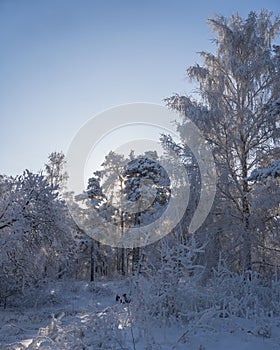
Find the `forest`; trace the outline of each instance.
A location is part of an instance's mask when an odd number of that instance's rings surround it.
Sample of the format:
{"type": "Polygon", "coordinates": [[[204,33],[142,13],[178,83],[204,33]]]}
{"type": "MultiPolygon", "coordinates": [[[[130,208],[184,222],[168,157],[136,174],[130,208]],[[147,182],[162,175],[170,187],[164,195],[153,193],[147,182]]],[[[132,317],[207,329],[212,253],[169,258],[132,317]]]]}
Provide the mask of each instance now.
{"type": "Polygon", "coordinates": [[[189,96],[178,94],[163,98],[165,107],[177,113],[176,126],[180,140],[176,140],[169,134],[162,134],[159,140],[164,150],[160,156],[154,149],[137,156],[132,149],[128,157],[111,150],[105,157],[101,168],[94,171],[82,193],[75,195],[68,189],[67,156],[62,152],[51,152],[41,172],[36,173],[26,170],[17,176],[0,175],[0,323],[0,349],[134,349],[194,349],[198,350],[219,349],[211,337],[221,335],[222,345],[230,349],[242,348],[241,339],[250,343],[254,349],[278,349],[280,341],[280,188],[280,50],[279,41],[280,19],[266,10],[259,13],[250,12],[245,19],[236,13],[228,18],[216,15],[208,20],[213,39],[214,53],[199,51],[200,63],[186,68],[186,77],[194,86],[193,94],[189,96]],[[109,223],[115,228],[121,238],[127,229],[144,228],[163,216],[167,209],[174,189],[183,194],[187,185],[178,168],[188,173],[189,199],[180,221],[163,236],[155,232],[150,233],[160,237],[147,244],[106,244],[109,223]],[[190,229],[190,223],[198,207],[203,191],[201,167],[185,137],[191,122],[198,128],[211,152],[215,169],[208,167],[208,177],[215,176],[215,191],[207,217],[195,231],[190,229]],[[174,157],[177,165],[167,172],[165,167],[174,157]],[[121,203],[123,198],[130,201],[133,208],[129,210],[121,203]],[[102,239],[93,239],[96,232],[102,239]]]}

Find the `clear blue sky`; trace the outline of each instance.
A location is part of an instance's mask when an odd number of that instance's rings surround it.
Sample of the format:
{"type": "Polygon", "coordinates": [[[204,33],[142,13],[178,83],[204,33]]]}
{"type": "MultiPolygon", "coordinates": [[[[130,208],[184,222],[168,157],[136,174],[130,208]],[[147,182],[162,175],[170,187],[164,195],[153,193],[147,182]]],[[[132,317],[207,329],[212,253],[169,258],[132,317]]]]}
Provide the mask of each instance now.
{"type": "Polygon", "coordinates": [[[237,11],[245,17],[250,10],[270,9],[276,14],[280,12],[279,0],[254,1],[242,0],[234,1],[216,0],[208,1],[168,0],[117,1],[111,0],[0,0],[0,115],[1,119],[0,156],[1,173],[16,175],[20,173],[26,168],[36,171],[42,168],[47,159],[48,154],[53,151],[65,151],[79,127],[91,117],[100,111],[119,104],[135,102],[147,102],[162,103],[163,98],[170,96],[173,92],[186,93],[191,92],[191,87],[185,79],[185,68],[199,60],[196,52],[203,50],[213,51],[214,47],[211,42],[212,35],[206,22],[207,18],[216,13],[228,16],[237,11]]]}

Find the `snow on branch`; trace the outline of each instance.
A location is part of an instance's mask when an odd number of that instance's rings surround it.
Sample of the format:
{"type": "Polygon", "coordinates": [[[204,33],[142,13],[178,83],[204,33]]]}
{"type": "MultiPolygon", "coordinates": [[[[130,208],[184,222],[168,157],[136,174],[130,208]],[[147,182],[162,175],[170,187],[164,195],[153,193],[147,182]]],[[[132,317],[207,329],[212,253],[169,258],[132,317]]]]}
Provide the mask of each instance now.
{"type": "Polygon", "coordinates": [[[272,178],[280,177],[280,160],[278,160],[274,162],[268,167],[266,168],[255,169],[248,178],[244,179],[247,181],[261,181],[269,177],[274,177],[272,178]]]}

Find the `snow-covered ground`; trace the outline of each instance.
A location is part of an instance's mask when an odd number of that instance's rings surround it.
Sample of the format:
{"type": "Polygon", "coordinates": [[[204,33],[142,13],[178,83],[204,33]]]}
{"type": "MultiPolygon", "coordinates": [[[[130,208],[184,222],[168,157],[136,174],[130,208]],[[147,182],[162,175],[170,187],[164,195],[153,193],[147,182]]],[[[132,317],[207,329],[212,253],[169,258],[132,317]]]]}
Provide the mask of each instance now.
{"type": "Polygon", "coordinates": [[[181,350],[185,349],[192,350],[273,350],[280,349],[280,319],[272,319],[269,325],[264,322],[229,317],[221,318],[205,313],[197,322],[190,324],[168,320],[165,326],[150,321],[134,322],[133,309],[133,301],[129,304],[116,303],[115,296],[129,291],[129,280],[119,280],[117,281],[88,283],[84,282],[61,282],[53,284],[47,284],[20,301],[21,305],[15,308],[10,305],[5,309],[0,309],[0,349],[19,349],[53,349],[96,350],[100,349],[133,350],[181,350]]]}

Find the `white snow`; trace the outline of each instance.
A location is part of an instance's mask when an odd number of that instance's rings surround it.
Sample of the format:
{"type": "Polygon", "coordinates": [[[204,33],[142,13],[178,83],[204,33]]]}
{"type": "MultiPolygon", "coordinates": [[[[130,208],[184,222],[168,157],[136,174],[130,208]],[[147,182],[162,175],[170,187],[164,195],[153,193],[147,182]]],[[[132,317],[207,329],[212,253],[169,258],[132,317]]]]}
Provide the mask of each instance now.
{"type": "Polygon", "coordinates": [[[175,349],[180,350],[274,350],[279,349],[280,339],[280,319],[271,319],[269,324],[261,324],[255,321],[236,317],[219,318],[209,316],[205,321],[192,324],[170,320],[169,324],[159,326],[155,321],[147,323],[144,319],[142,324],[134,321],[133,312],[133,301],[129,304],[121,304],[116,302],[115,295],[129,290],[129,280],[119,280],[109,282],[58,282],[45,286],[45,291],[39,290],[36,298],[28,301],[28,307],[2,309],[0,313],[0,350],[12,349],[16,350],[25,349],[87,349],[96,350],[100,349],[165,350],[175,349]],[[45,296],[49,293],[53,296],[46,304],[45,296]]]}

